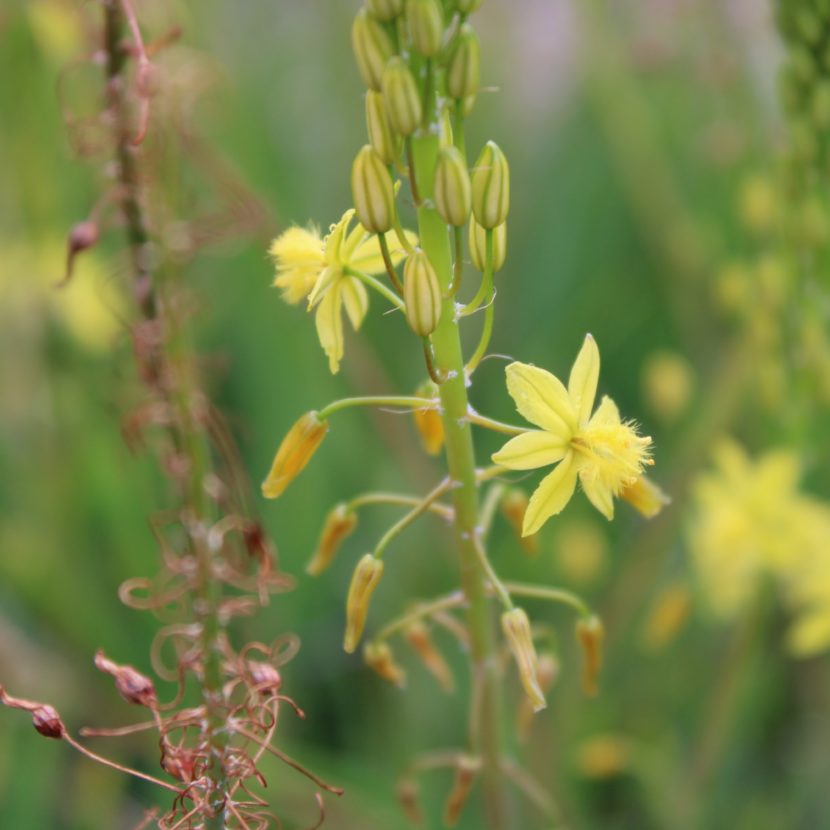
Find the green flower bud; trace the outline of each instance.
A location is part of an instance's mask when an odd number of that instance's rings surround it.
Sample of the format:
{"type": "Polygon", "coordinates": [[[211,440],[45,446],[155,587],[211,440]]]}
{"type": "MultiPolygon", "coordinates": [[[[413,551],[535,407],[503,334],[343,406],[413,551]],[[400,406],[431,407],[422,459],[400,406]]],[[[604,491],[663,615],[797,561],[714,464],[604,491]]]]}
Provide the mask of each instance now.
{"type": "Polygon", "coordinates": [[[457,148],[450,146],[440,150],[436,164],[434,184],[434,202],[438,213],[447,224],[457,227],[463,226],[467,221],[471,212],[471,184],[466,164],[461,153],[457,148]]]}
{"type": "Polygon", "coordinates": [[[407,0],[406,10],[407,20],[410,36],[416,50],[425,57],[432,57],[440,51],[442,42],[444,28],[442,10],[438,0],[407,0]]]}
{"type": "Polygon", "coordinates": [[[367,131],[370,143],[386,165],[392,165],[400,153],[400,141],[398,136],[394,133],[385,108],[382,93],[370,89],[366,94],[365,109],[367,131]]]}
{"type": "Polygon", "coordinates": [[[457,99],[465,99],[476,94],[478,90],[480,81],[480,46],[477,34],[469,24],[465,23],[461,28],[449,61],[446,76],[447,90],[450,96],[457,99]]]}
{"type": "Polygon", "coordinates": [[[464,14],[469,14],[478,9],[481,4],[482,0],[457,0],[457,7],[460,12],[464,14]]]}
{"type": "Polygon", "coordinates": [[[360,223],[369,231],[375,233],[385,233],[393,226],[395,214],[395,199],[393,182],[388,170],[379,154],[369,145],[364,145],[355,158],[351,173],[351,183],[354,205],[360,223]]]}
{"type": "Polygon", "coordinates": [[[366,0],[366,4],[370,13],[379,20],[386,22],[391,21],[401,13],[403,9],[403,0],[366,0]]]}
{"type": "Polygon", "coordinates": [[[477,222],[485,229],[491,229],[505,222],[509,211],[509,169],[507,161],[503,153],[495,142],[489,140],[477,158],[472,177],[472,208],[477,222]]]}
{"type": "MultiPolygon", "coordinates": [[[[472,261],[477,270],[481,272],[485,271],[486,245],[486,231],[476,222],[475,218],[471,216],[469,230],[469,246],[472,261]]],[[[507,224],[503,223],[493,229],[493,269],[495,273],[503,267],[506,256],[507,224]]]]}
{"type": "Polygon", "coordinates": [[[366,86],[374,90],[380,90],[383,71],[388,60],[394,53],[394,48],[391,40],[382,25],[364,9],[360,10],[354,21],[352,28],[352,45],[359,71],[366,86]]]}
{"type": "Polygon", "coordinates": [[[409,325],[414,332],[423,337],[428,336],[436,329],[440,320],[442,305],[442,293],[437,275],[426,254],[420,250],[408,256],[404,268],[404,298],[406,318],[409,325]]]}
{"type": "Polygon", "coordinates": [[[389,60],[383,72],[382,79],[382,85],[383,97],[389,119],[395,130],[402,136],[408,136],[417,128],[421,121],[422,113],[421,97],[415,79],[405,61],[398,55],[389,60]]]}

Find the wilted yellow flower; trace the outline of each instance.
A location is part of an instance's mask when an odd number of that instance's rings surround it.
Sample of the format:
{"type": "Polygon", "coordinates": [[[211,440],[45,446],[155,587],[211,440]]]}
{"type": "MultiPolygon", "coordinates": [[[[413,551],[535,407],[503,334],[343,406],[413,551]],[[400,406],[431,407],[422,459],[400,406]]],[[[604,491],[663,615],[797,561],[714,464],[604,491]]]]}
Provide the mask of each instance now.
{"type": "Polygon", "coordinates": [[[344,650],[350,653],[354,652],[362,635],[370,600],[383,574],[384,564],[382,560],[378,559],[367,552],[358,563],[352,577],[347,598],[346,619],[346,628],[344,636],[344,650]]]}
{"type": "Polygon", "coordinates": [[[396,661],[389,645],[385,642],[370,642],[365,645],[363,654],[367,665],[384,679],[401,688],[405,687],[406,679],[406,674],[404,670],[396,661]]]}
{"type": "Polygon", "coordinates": [[[345,504],[341,503],[335,506],[326,517],[317,547],[311,559],[306,567],[306,573],[313,576],[319,575],[329,567],[342,542],[353,532],[357,524],[357,514],[345,504]]]}
{"type": "Polygon", "coordinates": [[[412,415],[424,449],[429,455],[436,455],[441,451],[444,441],[444,433],[442,417],[438,402],[438,386],[430,380],[416,390],[416,395],[431,401],[436,401],[435,406],[414,409],[412,415]]]}
{"type": "Polygon", "coordinates": [[[544,694],[539,683],[538,673],[539,663],[532,636],[529,620],[524,610],[520,608],[514,608],[501,614],[501,626],[511,652],[514,658],[522,685],[534,712],[538,712],[547,706],[544,694]]]}
{"type": "Polygon", "coordinates": [[[583,689],[585,694],[593,696],[598,693],[598,678],[602,664],[605,633],[604,624],[595,614],[577,621],[575,631],[577,640],[583,650],[583,689]]]}
{"type": "Polygon", "coordinates": [[[830,646],[830,555],[826,546],[830,535],[830,506],[798,491],[800,467],[796,454],[786,450],[769,451],[753,461],[740,446],[727,440],[717,448],[715,456],[716,470],[700,477],[693,488],[695,511],[689,530],[689,543],[694,564],[710,608],[718,617],[729,618],[740,612],[753,597],[765,576],[772,576],[794,618],[788,637],[789,648],[800,657],[816,653],[830,646]]]}
{"type": "Polygon", "coordinates": [[[671,503],[670,497],[656,484],[645,475],[641,475],[633,482],[625,486],[619,493],[620,498],[626,501],[647,518],[653,518],[666,506],[671,503]]]}
{"type": "Polygon", "coordinates": [[[270,470],[262,486],[262,492],[265,497],[273,499],[279,497],[291,482],[304,468],[322,441],[329,428],[328,420],[321,420],[316,412],[312,411],[305,414],[293,425],[279,446],[270,470]]]}
{"type": "MultiPolygon", "coordinates": [[[[289,228],[272,243],[270,252],[275,261],[277,274],[274,284],[282,290],[285,301],[296,304],[308,296],[309,309],[316,308],[316,326],[321,345],[329,360],[330,369],[334,374],[338,371],[343,352],[342,312],[344,308],[354,328],[359,329],[368,308],[367,287],[357,278],[346,272],[350,269],[372,275],[386,272],[378,239],[359,224],[349,231],[355,211],[348,209],[323,240],[316,229],[289,228]]],[[[386,235],[393,264],[399,263],[405,254],[395,235],[386,235]]],[[[407,237],[414,243],[418,239],[407,231],[407,237]]]]}
{"type": "Polygon", "coordinates": [[[640,476],[645,465],[651,463],[649,455],[650,438],[640,436],[631,422],[623,422],[613,401],[605,395],[596,411],[591,415],[598,381],[600,361],[598,349],[592,335],[587,335],[571,371],[567,388],[549,372],[530,365],[514,362],[506,369],[508,390],[520,414],[541,429],[527,431],[510,440],[501,450],[492,456],[494,462],[509,469],[526,470],[560,462],[543,480],[531,497],[523,524],[523,536],[535,533],[550,516],[560,513],[572,496],[578,477],[590,502],[610,521],[614,513],[613,498],[640,476]]]}

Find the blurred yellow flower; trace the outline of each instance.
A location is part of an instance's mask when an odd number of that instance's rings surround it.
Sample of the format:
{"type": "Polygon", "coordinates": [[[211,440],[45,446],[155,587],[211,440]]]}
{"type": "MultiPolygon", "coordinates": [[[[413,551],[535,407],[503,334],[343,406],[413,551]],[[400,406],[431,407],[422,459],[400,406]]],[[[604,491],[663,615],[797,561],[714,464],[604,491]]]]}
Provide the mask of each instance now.
{"type": "Polygon", "coordinates": [[[614,516],[613,498],[625,487],[634,483],[650,460],[649,455],[650,438],[640,436],[631,422],[623,422],[613,401],[605,395],[596,411],[591,415],[598,381],[600,361],[598,349],[590,333],[586,338],[571,371],[567,388],[549,372],[530,365],[514,362],[506,370],[508,390],[520,414],[541,429],[527,431],[510,440],[492,458],[495,463],[512,470],[527,470],[560,462],[542,481],[530,499],[523,523],[522,535],[533,534],[552,516],[561,512],[573,494],[578,477],[586,495],[594,506],[609,520],[614,516]]]}
{"type": "Polygon", "coordinates": [[[830,646],[830,553],[826,545],[830,536],[830,506],[798,491],[800,467],[796,454],[787,450],[770,450],[754,461],[733,441],[724,441],[715,452],[715,471],[702,475],[692,488],[695,510],[688,534],[691,554],[709,606],[718,617],[729,618],[739,613],[753,597],[763,579],[771,576],[781,590],[784,602],[793,616],[793,625],[788,635],[788,645],[793,653],[803,656],[816,653],[830,646]]]}
{"type": "MultiPolygon", "coordinates": [[[[321,345],[329,360],[330,371],[337,373],[343,354],[342,312],[344,308],[355,330],[360,327],[368,308],[368,295],[365,285],[350,270],[372,275],[386,272],[377,236],[371,234],[359,223],[349,232],[355,211],[349,208],[323,239],[315,228],[291,227],[273,241],[269,251],[275,262],[277,272],[274,285],[282,289],[282,298],[293,305],[308,297],[309,309],[316,308],[316,328],[321,345]]],[[[392,263],[397,264],[405,255],[395,235],[387,234],[392,263]]],[[[418,239],[408,231],[407,236],[414,244],[418,239]]]]}
{"type": "Polygon", "coordinates": [[[645,399],[651,410],[662,419],[666,421],[673,421],[685,411],[691,401],[695,384],[694,371],[688,360],[680,354],[666,350],[659,350],[650,355],[643,366],[642,377],[642,386],[645,399]]]}

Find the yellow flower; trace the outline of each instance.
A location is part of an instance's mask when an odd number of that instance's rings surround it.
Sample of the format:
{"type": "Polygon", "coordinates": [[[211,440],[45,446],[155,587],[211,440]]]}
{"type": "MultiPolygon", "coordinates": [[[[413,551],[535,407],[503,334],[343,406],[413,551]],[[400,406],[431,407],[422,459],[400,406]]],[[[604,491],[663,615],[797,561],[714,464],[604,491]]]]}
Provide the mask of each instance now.
{"type": "MultiPolygon", "coordinates": [[[[273,241],[270,250],[278,271],[273,285],[282,289],[285,301],[295,304],[308,297],[309,309],[316,308],[316,327],[321,346],[328,357],[330,370],[336,374],[343,354],[342,312],[344,308],[355,330],[360,327],[368,308],[368,296],[365,284],[347,271],[352,270],[372,275],[386,272],[378,239],[359,224],[349,230],[355,211],[349,208],[338,223],[332,226],[328,235],[322,239],[317,229],[290,228],[273,241]]],[[[387,234],[393,264],[399,263],[405,254],[394,234],[387,234]]],[[[417,237],[407,231],[407,238],[415,244],[417,237]]]]}
{"type": "Polygon", "coordinates": [[[598,349],[592,335],[587,335],[571,371],[567,388],[549,372],[530,365],[514,362],[506,370],[508,390],[520,414],[541,429],[527,431],[510,440],[492,458],[495,463],[512,470],[526,470],[559,463],[542,481],[530,499],[523,523],[522,535],[533,534],[552,516],[561,512],[573,494],[578,477],[586,495],[594,506],[609,520],[614,516],[613,497],[634,483],[641,474],[645,465],[652,463],[649,457],[650,438],[640,436],[631,422],[623,422],[613,401],[605,395],[596,411],[591,414],[596,393],[600,361],[598,349]]]}

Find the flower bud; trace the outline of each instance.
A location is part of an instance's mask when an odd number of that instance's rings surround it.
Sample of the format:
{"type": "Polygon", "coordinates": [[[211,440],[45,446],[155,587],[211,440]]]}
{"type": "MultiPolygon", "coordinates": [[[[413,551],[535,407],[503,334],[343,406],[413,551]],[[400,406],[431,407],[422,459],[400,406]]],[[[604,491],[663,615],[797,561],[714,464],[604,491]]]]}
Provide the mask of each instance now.
{"type": "Polygon", "coordinates": [[[272,499],[279,497],[291,482],[304,468],[318,448],[329,428],[329,421],[321,420],[314,410],[302,416],[291,428],[283,440],[277,452],[267,477],[262,486],[263,497],[272,499]]]}
{"type": "Polygon", "coordinates": [[[404,282],[403,288],[406,319],[411,329],[420,336],[425,337],[432,333],[439,325],[442,308],[442,294],[437,275],[426,254],[419,250],[407,257],[403,272],[404,282]]]}
{"type": "Polygon", "coordinates": [[[426,668],[435,678],[443,690],[449,693],[454,689],[454,681],[452,673],[442,654],[438,651],[433,642],[428,628],[419,620],[406,627],[405,636],[408,643],[420,658],[426,668]]]}
{"type": "Polygon", "coordinates": [[[359,71],[366,86],[374,90],[380,90],[383,71],[388,60],[394,53],[393,43],[381,24],[367,12],[366,8],[359,10],[352,27],[352,45],[359,71]]]}
{"type": "MultiPolygon", "coordinates": [[[[424,449],[430,455],[437,455],[442,448],[444,441],[444,434],[443,423],[440,410],[437,406],[413,410],[413,418],[424,449]]],[[[416,396],[431,400],[435,400],[438,396],[438,387],[433,381],[428,381],[416,391],[416,396]]]]}
{"type": "MultiPolygon", "coordinates": [[[[469,229],[469,244],[471,259],[477,270],[484,273],[486,261],[486,231],[476,222],[475,217],[471,217],[469,229]]],[[[506,250],[507,228],[506,223],[502,223],[493,229],[493,269],[495,273],[503,267],[506,256],[506,250]]]]}
{"type": "Polygon", "coordinates": [[[450,146],[442,148],[438,155],[435,171],[433,198],[437,212],[447,224],[457,227],[463,226],[471,215],[471,184],[466,164],[460,151],[456,147],[450,146]]]}
{"type": "Polygon", "coordinates": [[[101,649],[95,655],[94,661],[97,669],[114,677],[116,688],[120,695],[129,703],[155,709],[158,701],[156,692],[152,680],[139,672],[131,666],[118,664],[108,659],[101,649]]]}
{"type": "Polygon", "coordinates": [[[346,504],[342,503],[337,505],[331,510],[326,518],[317,547],[311,559],[306,567],[306,573],[312,576],[317,576],[329,567],[342,542],[352,533],[357,524],[357,516],[355,512],[349,510],[346,504]]]}
{"type": "Polygon", "coordinates": [[[416,50],[425,57],[429,58],[435,56],[441,49],[444,28],[442,9],[438,0],[407,0],[406,10],[407,22],[411,39],[416,50]]]}
{"type": "Polygon", "coordinates": [[[365,145],[358,153],[353,163],[351,174],[351,183],[354,205],[359,220],[366,230],[373,233],[385,233],[393,227],[395,214],[395,199],[394,186],[389,172],[380,155],[369,145],[365,145]]]}
{"type": "Polygon", "coordinates": [[[463,14],[469,14],[476,10],[480,7],[482,0],[457,0],[457,9],[463,14]]]}
{"type": "Polygon", "coordinates": [[[354,653],[363,632],[370,599],[382,576],[384,563],[367,552],[359,562],[353,574],[347,598],[346,617],[346,628],[344,638],[344,650],[349,653],[354,653]]]}
{"type": "Polygon", "coordinates": [[[519,488],[509,488],[501,499],[501,511],[509,523],[525,552],[533,557],[539,553],[538,533],[522,536],[523,523],[529,500],[527,493],[519,488]]]}
{"type": "MultiPolygon", "coordinates": [[[[539,686],[544,693],[548,692],[553,686],[559,676],[560,664],[557,656],[549,652],[542,652],[538,657],[537,675],[539,686]]],[[[520,740],[524,741],[529,736],[535,713],[528,699],[524,696],[520,701],[517,716],[516,732],[520,740]]]]}
{"type": "Polygon", "coordinates": [[[466,804],[476,777],[482,764],[479,759],[467,755],[463,755],[458,758],[456,765],[456,774],[453,785],[446,802],[444,814],[444,826],[453,827],[457,824],[463,809],[466,804]]]}
{"type": "Polygon", "coordinates": [[[457,99],[466,99],[477,94],[480,83],[480,45],[478,37],[475,31],[469,24],[464,23],[460,30],[448,63],[446,78],[447,90],[450,96],[457,99]]]}
{"type": "Polygon", "coordinates": [[[595,696],[598,692],[598,686],[597,681],[602,661],[604,634],[604,628],[600,619],[595,614],[590,617],[578,620],[576,624],[576,637],[582,649],[584,661],[583,668],[583,688],[586,695],[595,696]]]}
{"type": "Polygon", "coordinates": [[[507,161],[503,153],[495,142],[489,140],[477,158],[472,177],[472,189],[473,211],[477,222],[485,229],[492,229],[506,221],[509,210],[509,169],[507,161]]]}
{"type": "Polygon", "coordinates": [[[546,701],[538,680],[538,661],[531,633],[529,620],[524,610],[520,608],[514,608],[502,614],[501,625],[509,647],[517,666],[523,687],[533,710],[537,712],[546,707],[546,701]]]}
{"type": "Polygon", "coordinates": [[[406,673],[395,661],[389,645],[385,642],[375,643],[370,641],[364,648],[364,658],[367,665],[380,675],[384,679],[401,688],[405,687],[406,673]]]}
{"type": "Polygon", "coordinates": [[[366,4],[371,15],[380,20],[386,22],[391,21],[401,13],[403,9],[404,0],[366,0],[366,4]]]}
{"type": "Polygon", "coordinates": [[[370,143],[385,164],[392,165],[400,154],[400,140],[393,130],[387,114],[381,93],[370,89],[366,94],[365,109],[367,131],[370,143]]]}
{"type": "Polygon", "coordinates": [[[645,476],[641,475],[635,479],[633,483],[626,485],[618,496],[629,503],[646,518],[652,518],[662,511],[663,507],[671,503],[670,497],[657,485],[645,476]]]}
{"type": "Polygon", "coordinates": [[[384,101],[390,122],[396,131],[403,136],[408,136],[417,128],[421,121],[422,115],[422,107],[420,94],[414,77],[405,61],[400,56],[395,56],[388,61],[382,75],[382,89],[384,101]]]}
{"type": "Polygon", "coordinates": [[[66,732],[65,727],[56,709],[50,705],[46,704],[37,707],[32,710],[32,723],[36,731],[40,734],[45,737],[56,739],[62,739],[66,732]]]}

